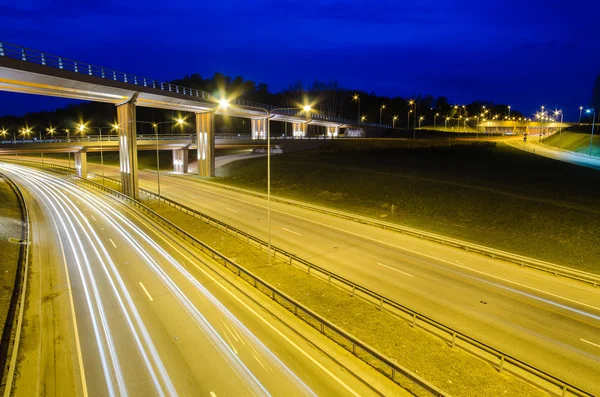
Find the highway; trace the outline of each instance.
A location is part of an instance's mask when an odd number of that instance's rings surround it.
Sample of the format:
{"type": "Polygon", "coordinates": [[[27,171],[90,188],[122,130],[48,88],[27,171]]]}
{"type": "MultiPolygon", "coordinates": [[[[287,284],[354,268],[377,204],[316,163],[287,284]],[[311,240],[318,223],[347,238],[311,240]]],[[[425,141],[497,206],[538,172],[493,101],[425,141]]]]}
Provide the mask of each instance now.
{"type": "Polygon", "coordinates": [[[79,396],[251,396],[371,396],[375,392],[299,337],[286,331],[286,327],[266,317],[256,304],[206,269],[204,264],[208,259],[196,254],[184,243],[147,220],[134,210],[105,194],[56,175],[16,165],[0,164],[0,168],[22,187],[31,217],[33,236],[30,285],[23,340],[14,395],[79,396]]]}
{"type": "MultiPolygon", "coordinates": [[[[596,394],[600,394],[599,368],[600,362],[600,289],[530,269],[525,269],[468,252],[369,226],[282,204],[272,203],[273,244],[359,283],[520,359],[596,394]]],[[[262,199],[210,186],[194,176],[161,173],[161,194],[266,240],[266,202],[262,199]]],[[[140,187],[156,191],[156,172],[140,171],[140,187]]],[[[115,167],[105,166],[106,176],[119,177],[115,167]]],[[[90,172],[99,173],[100,166],[89,164],[90,172]]]]}

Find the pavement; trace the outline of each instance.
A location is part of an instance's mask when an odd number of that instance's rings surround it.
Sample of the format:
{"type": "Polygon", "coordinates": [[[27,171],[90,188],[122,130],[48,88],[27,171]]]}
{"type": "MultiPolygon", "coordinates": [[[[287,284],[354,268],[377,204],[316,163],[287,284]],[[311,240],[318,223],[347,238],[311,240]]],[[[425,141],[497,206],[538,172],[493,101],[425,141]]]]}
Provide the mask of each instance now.
{"type": "MultiPolygon", "coordinates": [[[[325,268],[361,284],[426,315],[594,394],[600,395],[600,289],[588,285],[450,247],[374,227],[279,203],[272,203],[271,223],[273,244],[325,268]]],[[[216,218],[265,240],[267,236],[266,201],[262,199],[212,186],[192,175],[161,173],[161,190],[163,195],[216,218]]],[[[156,191],[156,173],[140,171],[140,187],[156,191]]],[[[105,176],[118,177],[118,168],[105,166],[105,176]]],[[[99,165],[89,164],[89,171],[99,173],[99,165]]]]}
{"type": "Polygon", "coordinates": [[[537,136],[530,135],[527,142],[513,140],[511,141],[506,141],[505,143],[515,148],[545,157],[593,169],[600,170],[600,158],[596,157],[592,157],[584,154],[559,149],[551,146],[545,145],[537,140],[537,136]]]}
{"type": "Polygon", "coordinates": [[[209,397],[274,395],[281,396],[366,396],[377,395],[369,386],[352,375],[305,340],[265,314],[256,303],[204,268],[209,259],[190,254],[191,248],[135,211],[105,194],[56,175],[16,165],[2,164],[0,168],[22,187],[31,215],[33,237],[30,285],[14,396],[44,395],[49,396],[81,395],[106,396],[205,396],[209,397]]]}

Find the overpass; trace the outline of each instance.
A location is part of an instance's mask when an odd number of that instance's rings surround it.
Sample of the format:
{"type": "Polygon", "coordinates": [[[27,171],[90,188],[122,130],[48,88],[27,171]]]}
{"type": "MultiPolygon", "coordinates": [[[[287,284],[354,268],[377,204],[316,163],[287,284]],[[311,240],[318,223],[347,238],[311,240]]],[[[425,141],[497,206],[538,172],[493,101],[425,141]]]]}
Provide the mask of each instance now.
{"type": "MultiPolygon", "coordinates": [[[[78,176],[87,178],[87,152],[120,151],[120,141],[118,135],[91,135],[82,137],[63,137],[39,139],[0,139],[0,155],[44,153],[74,153],[75,165],[78,176]]],[[[198,150],[196,135],[181,134],[173,135],[136,135],[136,150],[173,150],[173,169],[177,172],[188,173],[188,153],[190,149],[198,150]]],[[[214,143],[215,148],[240,148],[247,147],[251,148],[267,146],[267,140],[258,138],[254,139],[247,135],[221,134],[215,134],[214,143]]],[[[314,141],[328,139],[324,137],[319,137],[299,139],[278,136],[270,138],[272,143],[280,145],[284,151],[304,150],[318,146],[319,142],[314,141]]]]}
{"type": "Polygon", "coordinates": [[[224,110],[218,106],[218,99],[209,93],[85,63],[6,43],[0,42],[0,90],[14,92],[110,103],[117,105],[118,146],[121,162],[121,180],[124,193],[134,198],[138,196],[136,118],[136,110],[138,106],[195,113],[196,145],[198,164],[198,173],[203,176],[214,176],[214,151],[215,147],[214,114],[251,118],[252,137],[261,138],[266,137],[267,119],[291,123],[294,137],[305,136],[308,124],[325,126],[329,136],[337,136],[340,128],[357,127],[356,122],[332,116],[313,113],[306,114],[293,109],[280,109],[275,106],[255,103],[237,99],[230,102],[234,105],[224,110]]]}
{"type": "Polygon", "coordinates": [[[574,123],[558,122],[525,121],[513,120],[493,120],[489,121],[483,121],[476,125],[477,129],[481,132],[489,133],[514,134],[542,134],[551,133],[574,125],[574,123]]]}

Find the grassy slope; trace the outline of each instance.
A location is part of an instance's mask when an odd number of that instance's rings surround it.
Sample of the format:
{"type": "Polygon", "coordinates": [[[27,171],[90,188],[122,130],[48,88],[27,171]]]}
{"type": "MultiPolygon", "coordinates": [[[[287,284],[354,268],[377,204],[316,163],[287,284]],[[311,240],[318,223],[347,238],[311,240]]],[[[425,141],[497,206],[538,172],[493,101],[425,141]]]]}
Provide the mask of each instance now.
{"type": "Polygon", "coordinates": [[[13,290],[15,279],[16,268],[19,255],[19,245],[8,241],[9,238],[21,239],[21,213],[14,193],[4,180],[0,179],[0,201],[2,204],[0,207],[0,298],[0,330],[4,325],[13,290]]]}
{"type": "MultiPolygon", "coordinates": [[[[590,133],[567,131],[563,131],[562,134],[556,133],[544,140],[544,144],[555,147],[559,147],[565,150],[586,154],[589,154],[590,137],[590,133]]],[[[595,133],[592,143],[592,156],[600,156],[600,136],[595,133]]],[[[596,129],[596,133],[600,134],[600,130],[596,129]]]]}
{"type": "MultiPolygon", "coordinates": [[[[443,147],[402,147],[413,143],[407,142],[392,150],[377,150],[354,152],[352,146],[335,147],[327,146],[317,151],[296,153],[272,157],[272,190],[274,194],[360,213],[525,255],[589,271],[600,272],[600,201],[593,188],[600,183],[599,172],[524,153],[501,144],[496,145],[439,143],[443,147]],[[393,216],[390,210],[392,203],[396,208],[393,216]]],[[[260,158],[230,163],[221,170],[221,182],[263,191],[266,184],[266,159],[260,158]]]]}
{"type": "MultiPolygon", "coordinates": [[[[417,328],[413,328],[404,320],[385,311],[376,310],[374,306],[320,280],[298,269],[278,260],[272,261],[271,266],[266,266],[266,254],[227,233],[168,206],[158,207],[154,201],[144,201],[148,206],[201,240],[242,265],[279,289],[394,360],[456,397],[470,397],[478,395],[533,397],[545,394],[514,377],[500,373],[490,365],[458,349],[453,349],[445,342],[417,328]]],[[[431,395],[415,387],[398,376],[400,384],[419,396],[431,395]]]]}

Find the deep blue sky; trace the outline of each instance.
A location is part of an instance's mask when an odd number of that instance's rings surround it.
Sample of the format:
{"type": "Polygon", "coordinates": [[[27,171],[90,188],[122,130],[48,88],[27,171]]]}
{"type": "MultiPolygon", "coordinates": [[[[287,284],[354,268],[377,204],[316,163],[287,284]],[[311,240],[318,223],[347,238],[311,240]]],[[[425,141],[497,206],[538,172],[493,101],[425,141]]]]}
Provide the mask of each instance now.
{"type": "MultiPolygon", "coordinates": [[[[600,0],[560,1],[545,0],[461,1],[324,0],[319,2],[274,0],[236,1],[190,0],[186,1],[140,0],[99,1],[63,0],[3,0],[0,9],[1,40],[66,57],[158,79],[174,79],[193,72],[208,76],[217,71],[268,83],[271,91],[278,91],[299,80],[309,83],[316,78],[338,80],[342,86],[389,95],[433,94],[447,96],[451,103],[464,103],[479,99],[509,104],[527,113],[533,113],[539,105],[562,108],[570,119],[578,118],[578,106],[588,104],[594,79],[600,71],[600,0]]],[[[64,105],[63,100],[0,93],[0,114],[18,114],[64,105]]]]}

